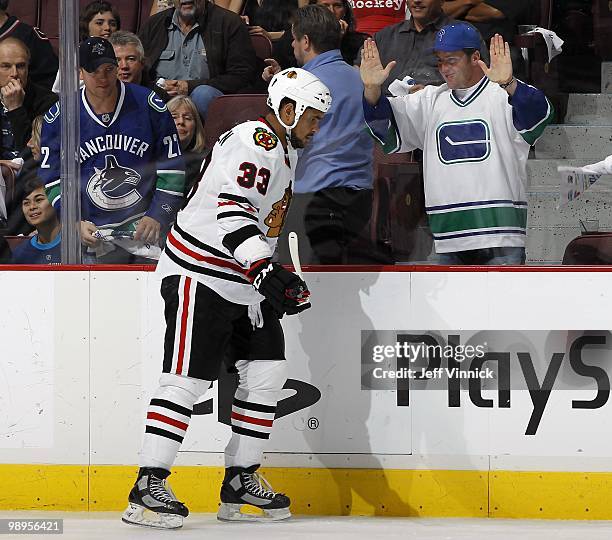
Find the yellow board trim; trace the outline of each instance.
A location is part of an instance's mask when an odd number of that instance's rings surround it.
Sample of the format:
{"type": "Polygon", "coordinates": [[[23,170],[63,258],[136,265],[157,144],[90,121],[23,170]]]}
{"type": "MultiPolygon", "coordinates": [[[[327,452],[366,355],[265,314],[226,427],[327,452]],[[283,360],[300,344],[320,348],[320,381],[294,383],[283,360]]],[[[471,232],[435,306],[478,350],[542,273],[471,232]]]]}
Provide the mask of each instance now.
{"type": "MultiPolygon", "coordinates": [[[[575,519],[612,519],[612,473],[420,470],[331,469],[306,468],[270,468],[262,470],[276,490],[285,492],[292,497],[292,512],[296,514],[428,517],[477,517],[575,519]]],[[[125,508],[128,494],[137,473],[136,466],[14,465],[0,465],[0,484],[3,488],[0,498],[0,510],[121,511],[125,508]]],[[[173,490],[193,512],[217,512],[220,484],[225,470],[217,467],[174,467],[171,479],[173,490]]]]}

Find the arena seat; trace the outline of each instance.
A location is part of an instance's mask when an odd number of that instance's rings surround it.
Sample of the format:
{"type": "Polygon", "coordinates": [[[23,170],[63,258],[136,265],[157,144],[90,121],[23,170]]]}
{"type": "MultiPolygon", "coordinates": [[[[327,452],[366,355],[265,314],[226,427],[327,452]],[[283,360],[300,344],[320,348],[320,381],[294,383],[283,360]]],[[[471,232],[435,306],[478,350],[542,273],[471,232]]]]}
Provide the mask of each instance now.
{"type": "Polygon", "coordinates": [[[273,50],[272,43],[266,36],[262,35],[251,35],[251,41],[256,55],[258,59],[264,60],[272,57],[273,50]]]}
{"type": "MultiPolygon", "coordinates": [[[[528,56],[526,68],[528,82],[545,92],[555,107],[558,118],[563,118],[564,105],[559,97],[559,83],[558,60],[548,61],[548,50],[543,37],[539,34],[517,34],[514,39],[514,45],[527,50],[528,56]]],[[[522,23],[527,24],[533,24],[550,30],[552,26],[552,12],[553,0],[533,0],[529,9],[526,19],[522,23]]]]}
{"type": "Polygon", "coordinates": [[[417,228],[424,216],[424,198],[419,164],[414,158],[414,153],[385,154],[379,145],[375,145],[374,152],[374,170],[372,216],[370,222],[370,240],[374,246],[386,246],[397,261],[409,259],[416,243],[417,228]]]}
{"type": "Polygon", "coordinates": [[[38,26],[40,5],[38,0],[24,0],[16,1],[9,2],[8,13],[15,16],[22,21],[32,26],[38,26]]]}
{"type": "Polygon", "coordinates": [[[612,61],[612,3],[607,0],[593,0],[593,27],[595,50],[602,60],[607,61],[612,61]]]}
{"type": "MultiPolygon", "coordinates": [[[[57,53],[57,46],[59,39],[59,0],[39,0],[39,5],[38,9],[39,17],[38,26],[49,38],[57,53]]],[[[142,9],[145,9],[140,5],[148,2],[145,0],[133,0],[127,1],[113,2],[119,13],[121,20],[121,29],[137,33],[141,18],[142,9]]],[[[92,0],[79,0],[80,9],[82,9],[92,0]]],[[[151,0],[148,1],[149,11],[151,7],[151,0]]],[[[11,5],[11,12],[13,11],[11,5]]],[[[146,17],[148,17],[147,11],[146,17]]]]}
{"type": "Polygon", "coordinates": [[[570,241],[566,247],[562,262],[563,265],[612,265],[612,233],[609,232],[584,233],[570,241]]]}
{"type": "Polygon", "coordinates": [[[224,95],[219,97],[212,101],[209,107],[205,126],[206,138],[206,148],[211,148],[219,137],[223,133],[239,123],[249,120],[255,120],[260,116],[267,113],[268,110],[266,102],[267,96],[264,94],[239,94],[235,95],[224,95]]]}
{"type": "Polygon", "coordinates": [[[3,236],[6,241],[8,245],[11,252],[13,252],[17,246],[18,246],[25,241],[29,240],[30,236],[19,235],[21,236],[3,236]]]}

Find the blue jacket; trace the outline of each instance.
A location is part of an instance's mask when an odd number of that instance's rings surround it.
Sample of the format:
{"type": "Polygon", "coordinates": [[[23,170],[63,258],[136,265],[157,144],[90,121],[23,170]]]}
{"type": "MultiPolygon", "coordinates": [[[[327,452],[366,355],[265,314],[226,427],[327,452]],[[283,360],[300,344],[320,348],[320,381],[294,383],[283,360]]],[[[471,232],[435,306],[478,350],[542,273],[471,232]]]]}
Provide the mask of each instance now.
{"type": "Polygon", "coordinates": [[[314,74],[329,88],[332,98],[332,105],[320,123],[320,130],[301,154],[296,170],[295,193],[311,193],[330,187],[348,187],[358,189],[372,189],[372,165],[373,143],[367,132],[362,105],[363,86],[358,70],[346,63],[341,56],[340,50],[336,49],[322,53],[302,67],[314,74]]]}

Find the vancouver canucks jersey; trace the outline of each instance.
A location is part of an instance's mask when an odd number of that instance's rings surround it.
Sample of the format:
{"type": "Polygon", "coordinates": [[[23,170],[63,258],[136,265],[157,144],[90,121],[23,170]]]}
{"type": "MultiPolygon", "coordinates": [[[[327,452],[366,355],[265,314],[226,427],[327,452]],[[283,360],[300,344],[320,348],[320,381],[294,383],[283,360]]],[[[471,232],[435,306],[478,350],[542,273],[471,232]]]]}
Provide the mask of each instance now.
{"type": "Polygon", "coordinates": [[[406,152],[418,148],[423,149],[424,182],[426,210],[437,253],[443,253],[494,247],[521,247],[525,246],[527,212],[526,191],[526,163],[530,147],[538,139],[553,116],[553,108],[541,91],[520,81],[512,98],[496,84],[484,77],[477,85],[462,96],[444,84],[439,87],[431,86],[408,96],[381,99],[375,108],[364,102],[364,111],[370,131],[384,146],[385,152],[406,152]]]}
{"type": "Polygon", "coordinates": [[[176,274],[189,276],[207,286],[229,301],[246,305],[259,303],[263,298],[252,286],[244,275],[253,262],[273,255],[292,196],[292,190],[297,154],[292,148],[287,153],[272,128],[263,120],[241,123],[221,136],[203,164],[204,171],[201,180],[189,197],[188,204],[178,214],[157,267],[158,274],[165,276],[176,274]]]}
{"type": "MultiPolygon", "coordinates": [[[[78,150],[81,170],[81,215],[83,220],[91,221],[99,228],[133,231],[139,219],[145,215],[157,220],[163,227],[169,227],[182,203],[185,173],[175,124],[164,103],[155,93],[143,87],[118,81],[119,95],[115,112],[98,116],[88,102],[84,87],[80,99],[80,142],[78,150]]],[[[54,207],[59,211],[61,190],[60,179],[60,110],[58,102],[46,113],[44,120],[41,139],[42,160],[39,174],[45,183],[48,196],[54,207]]]]}

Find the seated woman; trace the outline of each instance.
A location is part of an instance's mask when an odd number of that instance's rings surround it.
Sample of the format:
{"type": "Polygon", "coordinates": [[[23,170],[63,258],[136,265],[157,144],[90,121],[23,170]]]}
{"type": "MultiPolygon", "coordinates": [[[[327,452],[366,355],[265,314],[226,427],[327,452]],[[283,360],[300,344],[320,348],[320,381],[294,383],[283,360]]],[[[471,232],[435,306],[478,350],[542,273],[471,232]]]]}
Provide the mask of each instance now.
{"type": "Polygon", "coordinates": [[[167,107],[175,122],[185,163],[186,175],[184,196],[188,195],[199,176],[201,165],[204,157],[205,143],[205,134],[203,125],[194,103],[188,96],[176,96],[167,102],[167,107]]]}
{"type": "Polygon", "coordinates": [[[24,186],[22,204],[23,213],[27,221],[35,230],[35,234],[23,242],[13,250],[12,264],[61,264],[61,226],[54,209],[47,197],[44,186],[41,180],[35,178],[27,181],[24,186]]]}

